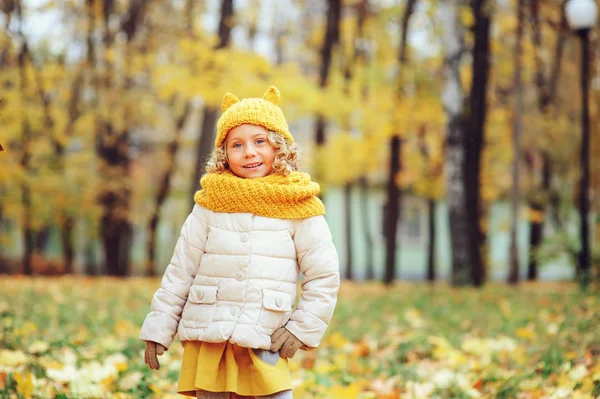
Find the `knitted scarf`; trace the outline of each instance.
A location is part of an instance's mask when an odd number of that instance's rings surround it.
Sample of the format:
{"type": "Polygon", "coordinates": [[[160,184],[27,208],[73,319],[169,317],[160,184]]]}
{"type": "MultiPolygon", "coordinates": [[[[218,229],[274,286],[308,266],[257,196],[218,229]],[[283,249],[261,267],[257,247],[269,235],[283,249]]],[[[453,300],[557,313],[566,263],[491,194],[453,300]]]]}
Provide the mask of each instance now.
{"type": "Polygon", "coordinates": [[[285,219],[300,219],[318,215],[323,215],[325,211],[324,206],[320,199],[316,196],[320,190],[318,183],[312,182],[309,174],[298,172],[292,172],[287,176],[280,175],[275,173],[261,178],[241,178],[229,171],[221,173],[209,173],[204,175],[200,182],[203,189],[196,192],[194,196],[195,202],[199,205],[216,212],[239,213],[251,213],[258,216],[285,219]]]}

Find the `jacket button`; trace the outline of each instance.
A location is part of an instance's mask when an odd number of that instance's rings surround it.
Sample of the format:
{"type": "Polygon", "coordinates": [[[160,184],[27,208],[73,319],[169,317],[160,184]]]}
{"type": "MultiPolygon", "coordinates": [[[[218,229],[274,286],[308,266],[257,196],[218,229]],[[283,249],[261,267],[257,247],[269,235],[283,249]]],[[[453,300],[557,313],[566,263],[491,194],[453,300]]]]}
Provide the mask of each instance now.
{"type": "Polygon", "coordinates": [[[242,271],[238,271],[235,275],[236,280],[240,281],[244,280],[245,276],[245,273],[242,271]]]}
{"type": "Polygon", "coordinates": [[[204,293],[205,292],[201,291],[197,294],[198,299],[201,300],[204,298],[204,293]]]}
{"type": "Polygon", "coordinates": [[[276,298],[276,299],[275,303],[277,307],[281,307],[282,305],[282,299],[280,298],[276,298]]]}
{"type": "Polygon", "coordinates": [[[250,234],[248,233],[242,233],[240,238],[242,242],[247,242],[250,238],[250,234]]]}

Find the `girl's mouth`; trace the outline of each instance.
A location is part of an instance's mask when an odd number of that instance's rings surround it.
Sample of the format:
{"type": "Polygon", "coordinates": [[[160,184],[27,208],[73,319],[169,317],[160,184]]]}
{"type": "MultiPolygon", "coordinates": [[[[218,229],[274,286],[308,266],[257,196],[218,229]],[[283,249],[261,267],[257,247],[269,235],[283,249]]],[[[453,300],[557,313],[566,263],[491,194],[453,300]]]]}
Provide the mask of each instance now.
{"type": "Polygon", "coordinates": [[[261,166],[264,163],[254,163],[250,164],[243,166],[244,168],[249,169],[255,169],[261,166]]]}

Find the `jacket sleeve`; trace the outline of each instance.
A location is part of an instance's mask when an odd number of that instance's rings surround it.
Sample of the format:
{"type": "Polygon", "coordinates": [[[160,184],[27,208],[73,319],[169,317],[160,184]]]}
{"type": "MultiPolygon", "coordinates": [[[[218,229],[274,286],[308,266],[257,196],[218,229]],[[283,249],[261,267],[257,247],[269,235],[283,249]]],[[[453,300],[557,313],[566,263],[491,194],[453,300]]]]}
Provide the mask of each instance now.
{"type": "Polygon", "coordinates": [[[305,275],[302,284],[302,293],[296,307],[285,327],[305,345],[302,349],[312,349],[317,347],[321,341],[334,312],[340,283],[338,255],[334,246],[329,228],[324,216],[315,216],[301,221],[297,227],[294,237],[298,262],[301,272],[305,275]]]}
{"type": "Polygon", "coordinates": [[[205,246],[208,233],[208,225],[205,219],[204,208],[194,204],[194,207],[181,228],[181,234],[177,242],[172,258],[163,275],[160,288],[155,292],[151,304],[151,309],[144,322],[139,336],[140,340],[157,342],[168,349],[176,333],[183,308],[187,300],[187,296],[205,251],[205,246]]]}

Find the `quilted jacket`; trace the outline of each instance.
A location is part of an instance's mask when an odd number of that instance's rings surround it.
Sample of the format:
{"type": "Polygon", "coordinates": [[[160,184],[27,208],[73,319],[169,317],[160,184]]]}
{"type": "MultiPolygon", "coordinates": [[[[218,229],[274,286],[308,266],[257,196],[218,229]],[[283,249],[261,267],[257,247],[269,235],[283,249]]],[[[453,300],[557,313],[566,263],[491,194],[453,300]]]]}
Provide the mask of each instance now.
{"type": "Polygon", "coordinates": [[[177,332],[180,341],[199,340],[209,342],[230,342],[247,348],[270,349],[270,337],[277,328],[284,326],[304,344],[304,350],[318,347],[334,311],[340,279],[338,257],[324,216],[316,216],[304,219],[281,219],[262,217],[247,213],[217,213],[196,204],[184,224],[170,263],[166,269],[160,287],[152,298],[151,309],[142,326],[140,339],[159,343],[168,348],[177,332]],[[300,271],[304,276],[301,296],[295,305],[300,271]]]}

